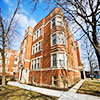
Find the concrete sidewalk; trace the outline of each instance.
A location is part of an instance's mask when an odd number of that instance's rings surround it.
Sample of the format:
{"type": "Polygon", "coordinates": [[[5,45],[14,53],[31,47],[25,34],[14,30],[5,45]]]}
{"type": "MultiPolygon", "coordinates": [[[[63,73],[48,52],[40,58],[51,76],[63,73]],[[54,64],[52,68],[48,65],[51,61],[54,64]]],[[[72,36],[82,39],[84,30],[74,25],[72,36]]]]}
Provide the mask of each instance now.
{"type": "Polygon", "coordinates": [[[8,82],[8,85],[11,85],[19,87],[25,89],[33,91],[44,94],[58,97],[60,98],[57,100],[100,100],[100,97],[87,95],[83,94],[74,93],[70,92],[61,91],[48,89],[42,88],[37,87],[23,84],[21,84],[17,82],[8,82]]]}
{"type": "Polygon", "coordinates": [[[85,80],[80,80],[76,85],[71,88],[68,92],[71,92],[76,93],[77,91],[83,83],[84,81],[85,80]]]}

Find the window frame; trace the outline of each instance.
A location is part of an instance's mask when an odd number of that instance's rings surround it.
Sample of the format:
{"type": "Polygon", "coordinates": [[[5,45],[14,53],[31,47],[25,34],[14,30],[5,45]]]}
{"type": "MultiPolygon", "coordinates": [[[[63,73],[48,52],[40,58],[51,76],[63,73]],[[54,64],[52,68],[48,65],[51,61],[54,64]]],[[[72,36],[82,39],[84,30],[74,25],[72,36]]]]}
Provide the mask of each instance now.
{"type": "Polygon", "coordinates": [[[57,77],[58,76],[54,75],[52,77],[52,84],[53,86],[57,86],[57,84],[58,86],[57,77]],[[56,79],[54,78],[55,77],[56,77],[56,79]],[[55,83],[56,81],[56,85],[55,83]]]}
{"type": "Polygon", "coordinates": [[[57,67],[57,54],[55,53],[53,54],[52,55],[52,67],[55,67],[53,68],[57,67]],[[55,63],[54,65],[54,60],[53,59],[54,55],[56,55],[55,63]]]}

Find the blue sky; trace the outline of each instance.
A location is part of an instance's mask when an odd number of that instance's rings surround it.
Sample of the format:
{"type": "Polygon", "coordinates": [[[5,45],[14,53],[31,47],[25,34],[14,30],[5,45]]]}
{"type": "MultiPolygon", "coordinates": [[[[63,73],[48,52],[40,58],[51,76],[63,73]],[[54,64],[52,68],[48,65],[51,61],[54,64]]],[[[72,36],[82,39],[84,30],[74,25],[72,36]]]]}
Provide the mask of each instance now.
{"type": "MultiPolygon", "coordinates": [[[[22,8],[18,11],[21,12],[17,14],[16,17],[18,20],[20,27],[20,29],[19,30],[22,35],[18,37],[16,37],[14,45],[12,49],[19,50],[20,44],[22,41],[24,37],[23,37],[25,33],[25,29],[26,30],[28,26],[31,26],[33,29],[34,27],[42,18],[46,17],[53,8],[54,7],[50,7],[51,6],[46,3],[41,2],[41,0],[40,1],[37,6],[36,10],[33,12],[31,8],[32,8],[32,4],[30,4],[30,0],[22,0],[25,2],[21,3],[20,8],[22,8]],[[49,6],[49,9],[45,9],[48,7],[49,6]]],[[[2,13],[3,17],[7,18],[7,17],[12,15],[16,7],[17,1],[18,0],[0,0],[0,6],[2,13]]]]}

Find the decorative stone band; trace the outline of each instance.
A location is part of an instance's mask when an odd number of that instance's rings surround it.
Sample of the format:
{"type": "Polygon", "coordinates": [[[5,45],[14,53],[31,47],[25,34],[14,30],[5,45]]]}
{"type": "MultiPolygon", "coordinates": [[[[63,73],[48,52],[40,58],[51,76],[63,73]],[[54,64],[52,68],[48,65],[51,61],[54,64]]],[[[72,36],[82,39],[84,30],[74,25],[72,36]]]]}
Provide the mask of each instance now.
{"type": "Polygon", "coordinates": [[[59,68],[55,67],[55,68],[52,67],[50,68],[38,69],[34,69],[30,70],[30,72],[33,71],[42,71],[55,70],[62,69],[66,69],[70,71],[70,70],[75,72],[79,72],[79,70],[75,70],[71,68],[64,68],[66,67],[59,68]]]}

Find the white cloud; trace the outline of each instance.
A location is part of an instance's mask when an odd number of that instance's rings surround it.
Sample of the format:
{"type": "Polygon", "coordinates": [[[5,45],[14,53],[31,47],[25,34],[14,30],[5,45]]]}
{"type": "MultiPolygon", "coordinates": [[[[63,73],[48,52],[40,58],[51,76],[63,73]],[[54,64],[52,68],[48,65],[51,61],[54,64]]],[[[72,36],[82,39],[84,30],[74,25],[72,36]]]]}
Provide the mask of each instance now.
{"type": "Polygon", "coordinates": [[[9,0],[4,0],[4,2],[8,4],[9,2],[9,0]]]}
{"type": "Polygon", "coordinates": [[[33,29],[34,27],[37,23],[35,19],[32,18],[28,19],[27,16],[26,16],[23,14],[18,14],[17,13],[16,18],[18,21],[18,22],[22,29],[21,30],[21,31],[24,36],[25,32],[25,30],[29,27],[27,26],[31,26],[33,29]]]}

